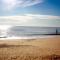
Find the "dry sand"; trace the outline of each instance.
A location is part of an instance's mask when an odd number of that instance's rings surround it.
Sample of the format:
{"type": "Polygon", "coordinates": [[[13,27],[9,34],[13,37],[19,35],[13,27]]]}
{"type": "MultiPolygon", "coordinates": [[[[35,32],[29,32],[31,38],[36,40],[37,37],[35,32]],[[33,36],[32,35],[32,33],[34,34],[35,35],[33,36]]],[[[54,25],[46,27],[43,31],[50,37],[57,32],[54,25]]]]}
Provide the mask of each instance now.
{"type": "Polygon", "coordinates": [[[53,36],[55,37],[45,38],[33,39],[31,39],[27,40],[29,39],[23,40],[18,40],[20,39],[12,40],[0,40],[0,60],[60,60],[60,36],[53,36]]]}

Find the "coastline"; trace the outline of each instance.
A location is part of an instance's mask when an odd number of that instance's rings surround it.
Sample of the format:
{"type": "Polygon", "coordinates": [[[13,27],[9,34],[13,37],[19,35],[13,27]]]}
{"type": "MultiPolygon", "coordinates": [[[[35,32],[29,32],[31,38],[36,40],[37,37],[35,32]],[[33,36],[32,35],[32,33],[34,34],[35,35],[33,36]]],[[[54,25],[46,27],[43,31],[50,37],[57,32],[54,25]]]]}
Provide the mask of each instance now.
{"type": "Polygon", "coordinates": [[[14,36],[10,37],[4,37],[0,38],[0,40],[11,40],[14,39],[12,40],[17,39],[26,39],[24,40],[29,39],[27,40],[31,39],[35,39],[46,38],[50,38],[59,37],[60,35],[41,35],[37,36],[22,36],[18,37],[14,36]]]}

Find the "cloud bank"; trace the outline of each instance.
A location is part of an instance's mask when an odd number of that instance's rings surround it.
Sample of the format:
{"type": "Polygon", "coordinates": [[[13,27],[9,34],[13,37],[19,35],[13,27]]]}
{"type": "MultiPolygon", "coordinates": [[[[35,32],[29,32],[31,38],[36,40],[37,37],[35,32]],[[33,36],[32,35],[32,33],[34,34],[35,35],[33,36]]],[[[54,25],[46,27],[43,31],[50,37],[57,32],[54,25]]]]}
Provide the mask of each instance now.
{"type": "Polygon", "coordinates": [[[20,7],[25,7],[35,5],[39,3],[42,3],[44,1],[42,0],[1,0],[1,4],[0,5],[1,5],[3,9],[8,10],[15,9],[13,8],[20,7]]]}
{"type": "Polygon", "coordinates": [[[56,16],[46,15],[42,15],[28,14],[24,14],[26,15],[16,16],[0,16],[0,25],[14,25],[27,26],[42,26],[55,27],[60,27],[60,16],[56,16]]]}

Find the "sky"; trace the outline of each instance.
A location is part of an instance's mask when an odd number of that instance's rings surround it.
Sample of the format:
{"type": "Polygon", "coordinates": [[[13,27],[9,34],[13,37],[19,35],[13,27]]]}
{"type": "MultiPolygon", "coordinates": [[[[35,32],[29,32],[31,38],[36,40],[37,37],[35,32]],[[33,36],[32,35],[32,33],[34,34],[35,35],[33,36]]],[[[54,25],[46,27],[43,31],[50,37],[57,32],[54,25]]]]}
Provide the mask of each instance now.
{"type": "Polygon", "coordinates": [[[56,27],[60,27],[60,0],[0,0],[0,25],[13,25],[28,26],[41,26],[56,27]]]}

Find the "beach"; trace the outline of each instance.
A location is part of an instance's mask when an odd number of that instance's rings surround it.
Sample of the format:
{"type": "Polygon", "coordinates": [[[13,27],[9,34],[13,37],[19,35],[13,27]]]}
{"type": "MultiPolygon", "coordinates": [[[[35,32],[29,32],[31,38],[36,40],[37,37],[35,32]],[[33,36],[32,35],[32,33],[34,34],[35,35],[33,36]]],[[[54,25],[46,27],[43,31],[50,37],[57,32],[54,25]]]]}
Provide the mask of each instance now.
{"type": "Polygon", "coordinates": [[[30,39],[21,39],[7,40],[0,40],[0,60],[60,60],[60,36],[53,36],[55,37],[44,38],[30,39]]]}

